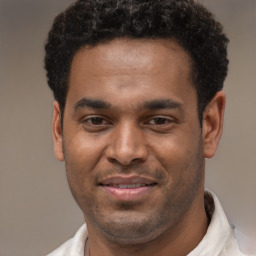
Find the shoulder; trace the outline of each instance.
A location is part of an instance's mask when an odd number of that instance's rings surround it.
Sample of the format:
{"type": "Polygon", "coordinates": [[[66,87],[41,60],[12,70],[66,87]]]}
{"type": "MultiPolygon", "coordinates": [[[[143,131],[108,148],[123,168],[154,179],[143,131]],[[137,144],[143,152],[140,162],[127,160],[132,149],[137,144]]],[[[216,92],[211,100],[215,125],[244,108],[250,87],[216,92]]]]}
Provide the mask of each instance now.
{"type": "Polygon", "coordinates": [[[255,245],[255,243],[244,242],[246,241],[242,240],[241,240],[239,236],[237,236],[237,230],[232,230],[232,232],[223,249],[221,256],[231,256],[229,255],[236,256],[256,256],[255,245]]]}
{"type": "Polygon", "coordinates": [[[72,238],[68,240],[55,250],[46,256],[63,256],[67,255],[66,252],[71,250],[70,249],[70,248],[73,242],[73,238],[72,238]]]}
{"type": "Polygon", "coordinates": [[[214,193],[208,191],[212,197],[214,202],[214,209],[213,213],[211,217],[211,222],[207,232],[206,237],[211,238],[207,241],[210,242],[208,245],[214,247],[214,251],[219,251],[219,256],[256,256],[255,251],[252,251],[252,246],[250,251],[242,245],[245,245],[244,241],[241,241],[241,235],[229,222],[222,207],[220,202],[214,193]]]}
{"type": "Polygon", "coordinates": [[[205,203],[207,215],[209,216],[210,222],[206,234],[198,245],[188,256],[204,256],[208,255],[221,256],[255,256],[253,255],[243,253],[238,245],[237,239],[235,233],[233,226],[229,222],[217,197],[212,192],[208,190],[205,195],[205,203]]]}
{"type": "Polygon", "coordinates": [[[46,256],[71,256],[69,255],[76,256],[84,256],[84,250],[85,242],[88,236],[86,224],[80,227],[80,228],[76,233],[74,237],[68,240],[58,248],[46,256]]]}
{"type": "Polygon", "coordinates": [[[247,254],[245,255],[256,256],[256,234],[251,236],[249,236],[243,233],[237,229],[235,229],[235,235],[238,242],[238,244],[242,251],[243,251],[247,254]]]}

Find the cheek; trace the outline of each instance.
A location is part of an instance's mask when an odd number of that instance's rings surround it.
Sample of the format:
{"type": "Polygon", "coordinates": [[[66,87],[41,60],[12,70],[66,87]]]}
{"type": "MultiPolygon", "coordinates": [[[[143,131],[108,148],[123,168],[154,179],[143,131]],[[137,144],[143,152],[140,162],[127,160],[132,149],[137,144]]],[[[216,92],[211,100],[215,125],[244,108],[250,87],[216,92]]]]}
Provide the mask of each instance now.
{"type": "Polygon", "coordinates": [[[94,140],[90,140],[84,136],[78,135],[78,134],[69,139],[65,138],[64,143],[64,153],[66,170],[68,183],[72,194],[75,199],[80,207],[84,212],[84,206],[92,205],[94,200],[93,195],[93,172],[100,156],[100,151],[99,144],[94,140]]]}
{"type": "Polygon", "coordinates": [[[199,159],[202,154],[200,138],[199,136],[189,136],[185,134],[179,136],[173,133],[171,136],[165,138],[160,141],[160,140],[152,146],[152,153],[157,160],[164,168],[170,177],[174,179],[184,176],[184,173],[193,172],[197,171],[197,163],[199,159]]]}
{"type": "Polygon", "coordinates": [[[77,170],[83,171],[88,170],[93,170],[95,166],[102,156],[102,155],[104,151],[104,140],[99,138],[96,136],[87,136],[84,132],[80,132],[76,134],[72,136],[73,137],[64,141],[64,150],[65,160],[66,164],[71,164],[74,169],[77,170]]]}
{"type": "Polygon", "coordinates": [[[95,140],[89,139],[82,135],[76,134],[69,139],[65,137],[63,148],[64,146],[64,154],[67,176],[68,182],[73,195],[76,199],[79,194],[84,194],[84,191],[89,189],[94,185],[90,183],[93,179],[92,175],[96,165],[97,165],[99,160],[101,156],[102,150],[100,143],[95,140]]]}

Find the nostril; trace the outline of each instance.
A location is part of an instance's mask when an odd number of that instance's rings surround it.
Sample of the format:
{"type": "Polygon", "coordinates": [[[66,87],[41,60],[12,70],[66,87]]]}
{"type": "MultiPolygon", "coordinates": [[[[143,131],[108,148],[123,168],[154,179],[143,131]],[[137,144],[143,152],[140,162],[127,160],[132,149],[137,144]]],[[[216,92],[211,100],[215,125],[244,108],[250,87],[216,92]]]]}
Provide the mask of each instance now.
{"type": "Polygon", "coordinates": [[[114,158],[108,158],[108,161],[114,164],[121,164],[114,158]]]}
{"type": "Polygon", "coordinates": [[[136,163],[140,163],[145,161],[141,158],[136,158],[132,160],[131,163],[133,164],[136,163]]]}
{"type": "Polygon", "coordinates": [[[125,167],[126,166],[134,165],[135,164],[139,164],[143,162],[144,162],[144,160],[139,158],[132,159],[131,161],[120,161],[114,158],[108,158],[108,161],[113,164],[125,167]]]}

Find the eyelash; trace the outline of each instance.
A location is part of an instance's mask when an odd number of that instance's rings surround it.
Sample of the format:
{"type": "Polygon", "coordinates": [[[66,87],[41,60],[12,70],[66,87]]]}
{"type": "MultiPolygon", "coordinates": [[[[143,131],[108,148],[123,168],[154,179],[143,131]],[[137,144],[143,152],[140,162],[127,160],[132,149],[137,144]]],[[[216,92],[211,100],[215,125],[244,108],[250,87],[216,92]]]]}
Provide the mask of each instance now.
{"type": "MultiPolygon", "coordinates": [[[[150,119],[148,123],[150,124],[151,121],[161,121],[159,122],[164,121],[164,124],[158,124],[159,126],[162,125],[166,125],[168,123],[169,124],[173,121],[165,117],[155,117],[151,119],[150,119]]],[[[154,125],[153,123],[152,125],[154,125]]]]}
{"type": "Polygon", "coordinates": [[[110,122],[106,120],[106,118],[98,116],[92,116],[94,117],[89,117],[84,120],[83,121],[84,124],[88,124],[92,126],[99,126],[108,124],[112,124],[110,122]],[[95,122],[97,123],[98,122],[101,121],[101,122],[97,124],[93,123],[95,124],[92,123],[95,122]]]}
{"type": "MultiPolygon", "coordinates": [[[[157,116],[156,116],[148,118],[149,119],[144,122],[143,123],[143,127],[147,128],[147,127],[152,130],[158,132],[164,132],[170,130],[175,120],[174,120],[169,117],[157,116]]],[[[113,123],[109,121],[104,117],[98,116],[90,116],[92,117],[88,117],[82,121],[83,125],[84,125],[86,130],[93,132],[97,132],[101,131],[106,130],[113,125],[113,123]]]]}

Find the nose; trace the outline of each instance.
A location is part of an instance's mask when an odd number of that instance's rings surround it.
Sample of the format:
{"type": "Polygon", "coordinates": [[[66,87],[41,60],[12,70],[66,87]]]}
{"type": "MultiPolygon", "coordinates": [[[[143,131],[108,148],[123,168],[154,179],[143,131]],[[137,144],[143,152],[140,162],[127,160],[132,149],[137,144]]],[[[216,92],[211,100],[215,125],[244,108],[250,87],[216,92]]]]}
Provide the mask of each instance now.
{"type": "Polygon", "coordinates": [[[147,158],[148,154],[146,144],[145,138],[144,138],[142,129],[140,127],[136,127],[136,125],[130,124],[124,124],[116,126],[113,131],[108,148],[106,150],[106,156],[109,161],[112,162],[127,166],[134,163],[144,162],[147,158]]]}

